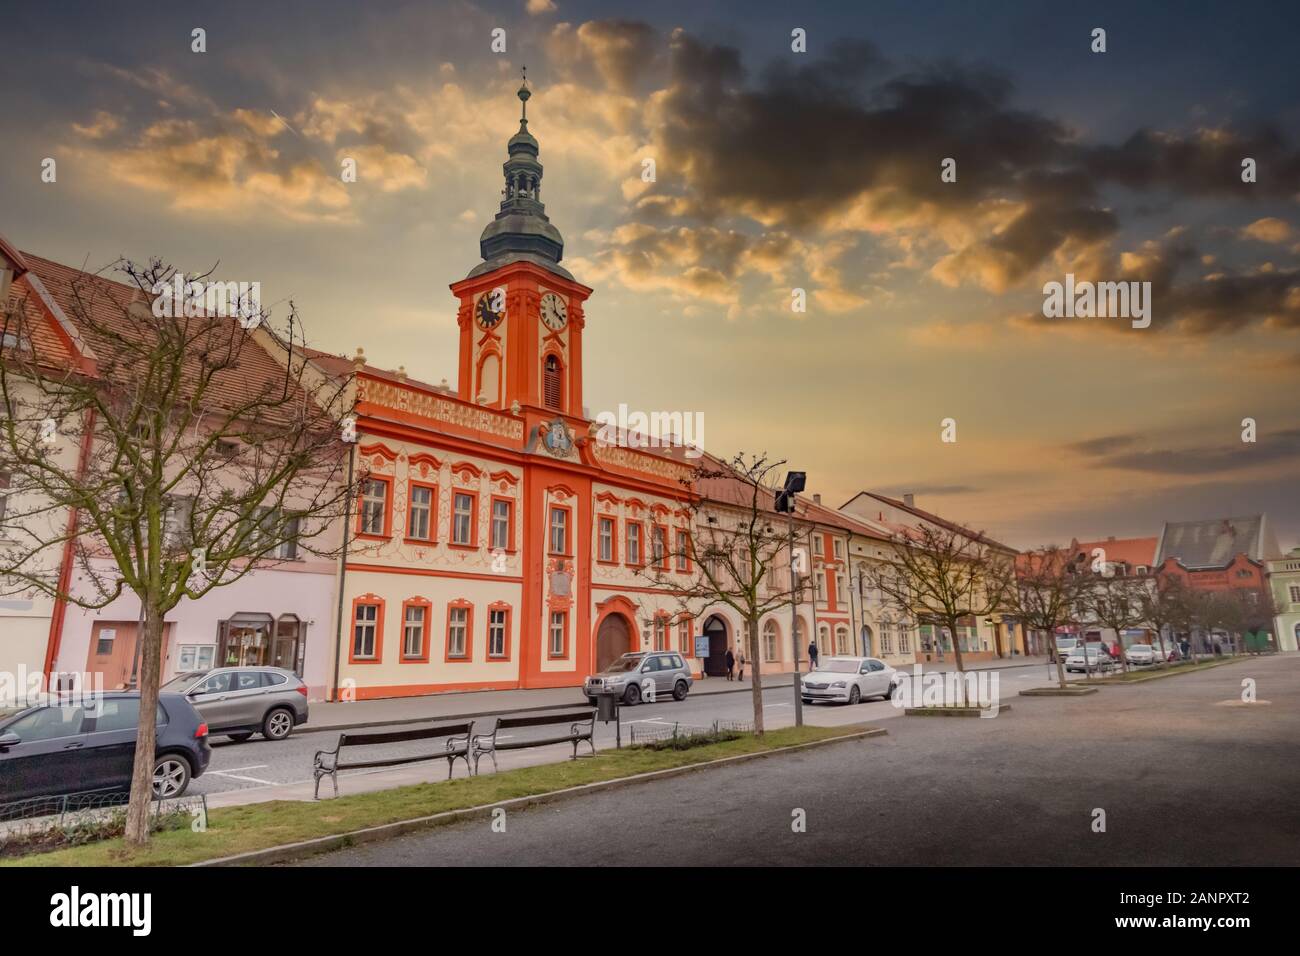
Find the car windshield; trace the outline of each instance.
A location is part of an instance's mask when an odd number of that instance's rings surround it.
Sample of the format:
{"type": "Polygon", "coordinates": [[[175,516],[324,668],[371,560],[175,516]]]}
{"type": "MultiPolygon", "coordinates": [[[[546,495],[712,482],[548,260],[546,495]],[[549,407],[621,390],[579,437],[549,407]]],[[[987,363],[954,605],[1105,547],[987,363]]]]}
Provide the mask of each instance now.
{"type": "Polygon", "coordinates": [[[187,672],[179,674],[159,687],[160,691],[178,692],[206,674],[206,671],[197,671],[195,672],[187,672]]]}
{"type": "Polygon", "coordinates": [[[817,669],[826,671],[842,673],[856,673],[859,669],[861,663],[851,660],[839,660],[833,659],[825,662],[817,669]]]}
{"type": "Polygon", "coordinates": [[[642,657],[637,656],[635,657],[626,657],[620,658],[609,665],[606,669],[605,673],[618,673],[632,671],[636,670],[642,662],[642,657]]]}

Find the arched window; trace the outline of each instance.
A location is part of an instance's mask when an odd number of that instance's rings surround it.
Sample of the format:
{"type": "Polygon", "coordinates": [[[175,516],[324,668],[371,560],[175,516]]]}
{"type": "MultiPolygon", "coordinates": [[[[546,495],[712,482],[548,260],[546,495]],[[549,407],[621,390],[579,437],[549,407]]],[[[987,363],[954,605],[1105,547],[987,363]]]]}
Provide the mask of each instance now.
{"type": "Polygon", "coordinates": [[[764,658],[769,662],[779,660],[778,653],[779,632],[777,624],[770,618],[763,626],[763,650],[764,658]]]}
{"type": "Polygon", "coordinates": [[[553,354],[547,356],[544,363],[543,390],[543,401],[546,406],[557,411],[561,411],[563,399],[562,372],[562,367],[558,357],[553,354]]]}

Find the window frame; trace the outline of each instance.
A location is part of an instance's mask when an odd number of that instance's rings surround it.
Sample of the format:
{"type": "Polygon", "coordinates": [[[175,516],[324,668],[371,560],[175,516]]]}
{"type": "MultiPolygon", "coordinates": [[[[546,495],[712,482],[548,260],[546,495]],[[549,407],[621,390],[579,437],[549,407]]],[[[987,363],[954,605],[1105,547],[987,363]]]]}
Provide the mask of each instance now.
{"type": "Polygon", "coordinates": [[[624,562],[628,567],[640,568],[645,566],[645,557],[644,542],[642,538],[643,524],[637,519],[625,519],[624,538],[625,545],[624,562]],[[636,531],[637,552],[635,560],[632,556],[630,549],[633,539],[632,530],[636,531]]]}
{"type": "Polygon", "coordinates": [[[556,610],[552,609],[549,614],[547,625],[547,646],[548,660],[559,660],[566,659],[569,655],[569,612],[565,610],[556,610]],[[558,654],[555,650],[555,637],[556,617],[560,618],[562,630],[562,648],[558,654]]]}
{"type": "Polygon", "coordinates": [[[359,538],[375,540],[386,540],[391,538],[393,480],[391,476],[372,476],[367,477],[366,482],[374,482],[382,484],[385,488],[383,506],[383,531],[378,533],[367,531],[365,523],[366,509],[366,497],[364,489],[358,500],[358,511],[355,536],[359,538]]]}
{"type": "Polygon", "coordinates": [[[436,544],[437,538],[438,488],[436,484],[414,479],[410,479],[408,483],[407,516],[404,540],[416,544],[436,544]],[[428,506],[428,533],[426,537],[416,537],[411,534],[411,520],[414,514],[414,491],[417,489],[429,490],[430,494],[430,500],[428,506]]]}
{"type": "Polygon", "coordinates": [[[448,663],[470,663],[473,659],[473,626],[474,608],[473,603],[465,599],[456,599],[448,602],[446,616],[446,626],[444,640],[444,661],[448,663]],[[463,655],[452,655],[452,621],[453,611],[465,610],[465,646],[463,655]]]}
{"type": "Polygon", "coordinates": [[[547,549],[547,554],[564,557],[573,557],[573,526],[574,508],[570,505],[559,504],[552,502],[547,507],[546,541],[547,549]],[[563,522],[564,546],[563,550],[556,550],[554,546],[555,525],[554,520],[557,513],[563,515],[563,522]]]}
{"type": "Polygon", "coordinates": [[[490,550],[495,551],[499,549],[506,553],[511,554],[516,551],[515,537],[514,498],[493,494],[490,498],[489,543],[490,550]],[[496,507],[498,503],[504,504],[506,508],[506,546],[500,547],[496,542],[496,528],[497,524],[496,507]]]}
{"type": "Polygon", "coordinates": [[[386,606],[385,600],[376,594],[368,593],[354,598],[351,605],[348,658],[348,664],[381,664],[383,657],[383,629],[386,606]],[[374,652],[372,656],[360,656],[356,655],[357,645],[356,629],[358,624],[357,615],[359,606],[373,606],[377,608],[374,624],[374,652]]]}
{"type": "Polygon", "coordinates": [[[432,602],[422,597],[417,596],[403,601],[401,616],[401,642],[399,658],[399,663],[425,663],[429,661],[430,653],[432,614],[432,602]],[[407,617],[408,609],[417,607],[423,610],[423,631],[421,641],[421,654],[413,656],[407,653],[407,630],[408,624],[407,617]]]}
{"type": "Polygon", "coordinates": [[[597,563],[611,565],[619,565],[619,547],[618,524],[617,518],[607,515],[597,515],[597,543],[596,553],[597,563]],[[607,525],[610,532],[609,538],[610,542],[610,558],[601,557],[601,532],[607,525]]]}
{"type": "Polygon", "coordinates": [[[486,657],[487,661],[508,661],[512,660],[513,643],[512,638],[512,627],[513,607],[506,602],[498,601],[488,605],[486,657]],[[504,649],[502,654],[493,654],[492,649],[492,617],[493,613],[502,613],[504,617],[504,649]]]}
{"type": "Polygon", "coordinates": [[[448,547],[467,550],[474,550],[478,548],[478,518],[479,496],[473,489],[453,487],[452,491],[448,547]],[[462,496],[467,496],[470,500],[469,527],[469,542],[464,542],[457,541],[457,499],[462,496]]]}

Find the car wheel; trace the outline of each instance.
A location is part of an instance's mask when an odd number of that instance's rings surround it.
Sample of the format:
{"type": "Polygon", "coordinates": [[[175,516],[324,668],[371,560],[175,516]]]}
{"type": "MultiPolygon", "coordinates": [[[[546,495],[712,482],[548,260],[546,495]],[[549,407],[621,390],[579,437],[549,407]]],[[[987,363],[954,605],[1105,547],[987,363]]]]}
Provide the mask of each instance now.
{"type": "Polygon", "coordinates": [[[679,681],[674,685],[673,696],[676,701],[681,701],[685,699],[688,693],[688,686],[685,681],[679,681]]]}
{"type": "Polygon", "coordinates": [[[641,697],[641,692],[639,686],[635,684],[629,684],[625,691],[623,700],[625,705],[632,706],[639,704],[641,697]]]}
{"type": "Polygon", "coordinates": [[[851,689],[849,694],[848,703],[851,705],[859,704],[861,700],[861,693],[858,686],[854,685],[851,689]]]}
{"type": "Polygon", "coordinates": [[[253,732],[241,732],[226,735],[230,740],[239,743],[245,742],[253,736],[253,732]]]}
{"type": "Polygon", "coordinates": [[[186,791],[191,778],[191,771],[189,763],[185,758],[175,755],[166,755],[156,760],[153,771],[153,796],[160,799],[179,797],[186,791]]]}
{"type": "Polygon", "coordinates": [[[264,720],[262,730],[263,736],[270,740],[282,740],[288,737],[292,731],[294,721],[292,713],[286,708],[276,708],[268,713],[264,720]]]}
{"type": "Polygon", "coordinates": [[[883,697],[884,700],[891,700],[898,686],[895,683],[891,682],[886,693],[883,697]]]}

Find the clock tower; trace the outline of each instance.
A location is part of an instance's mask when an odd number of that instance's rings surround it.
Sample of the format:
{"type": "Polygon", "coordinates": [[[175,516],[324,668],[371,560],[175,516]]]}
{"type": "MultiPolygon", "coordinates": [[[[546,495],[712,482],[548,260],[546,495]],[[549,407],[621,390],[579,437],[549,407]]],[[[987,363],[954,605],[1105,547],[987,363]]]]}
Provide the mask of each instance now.
{"type": "Polygon", "coordinates": [[[480,251],[483,261],[450,288],[460,301],[459,398],[487,407],[506,410],[514,404],[548,413],[582,418],[582,339],[585,301],[593,290],[578,283],[560,263],[563,253],[563,237],[547,216],[539,195],[543,172],[537,139],[529,133],[525,107],[531,95],[525,78],[517,94],[521,102],[520,128],[508,142],[508,157],[503,166],[504,186],[499,211],[480,236],[480,251]]]}

